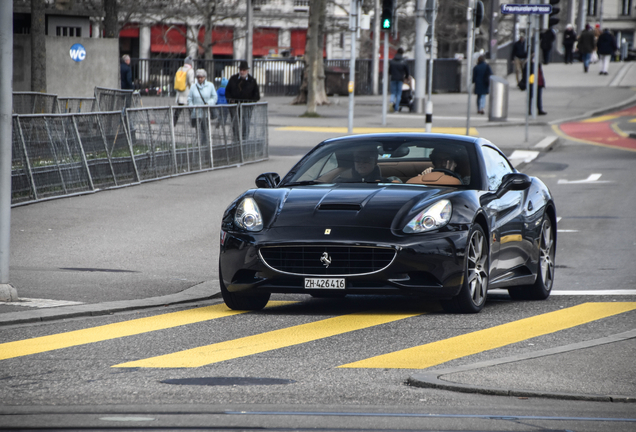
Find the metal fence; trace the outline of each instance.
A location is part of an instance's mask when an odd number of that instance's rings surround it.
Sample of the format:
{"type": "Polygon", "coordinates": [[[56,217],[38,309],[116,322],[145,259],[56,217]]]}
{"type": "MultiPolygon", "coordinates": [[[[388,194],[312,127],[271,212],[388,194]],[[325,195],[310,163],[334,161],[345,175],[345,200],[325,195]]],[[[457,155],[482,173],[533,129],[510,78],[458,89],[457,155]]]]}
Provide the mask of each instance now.
{"type": "Polygon", "coordinates": [[[34,92],[13,92],[13,114],[36,114],[59,113],[58,97],[54,94],[49,94],[34,92]]]}
{"type": "Polygon", "coordinates": [[[194,107],[129,108],[119,111],[89,113],[22,115],[13,115],[12,162],[12,206],[60,196],[86,193],[199,171],[268,159],[267,103],[194,107]]]}
{"type": "MultiPolygon", "coordinates": [[[[298,94],[303,79],[304,67],[303,60],[291,59],[254,59],[250,74],[255,77],[264,96],[294,96],[298,94]]],[[[167,96],[174,97],[174,77],[178,68],[184,64],[182,59],[131,59],[134,84],[142,96],[167,96]]],[[[461,61],[455,59],[435,59],[433,69],[433,92],[460,92],[461,61]]],[[[325,60],[326,86],[329,94],[348,95],[349,59],[332,60],[325,60]]],[[[193,67],[205,69],[209,80],[218,88],[223,77],[228,78],[238,72],[239,60],[228,60],[222,59],[208,60],[196,59],[193,67]]],[[[372,95],[373,91],[372,60],[358,59],[356,62],[355,95],[372,95]]],[[[416,74],[413,60],[408,60],[412,76],[416,74]]],[[[383,75],[380,73],[380,87],[383,75]]],[[[381,70],[384,62],[380,62],[381,70]]]]}
{"type": "Polygon", "coordinates": [[[65,98],[58,97],[58,101],[59,109],[61,113],[81,113],[94,112],[98,111],[97,109],[96,98],[67,97],[65,98]]]}

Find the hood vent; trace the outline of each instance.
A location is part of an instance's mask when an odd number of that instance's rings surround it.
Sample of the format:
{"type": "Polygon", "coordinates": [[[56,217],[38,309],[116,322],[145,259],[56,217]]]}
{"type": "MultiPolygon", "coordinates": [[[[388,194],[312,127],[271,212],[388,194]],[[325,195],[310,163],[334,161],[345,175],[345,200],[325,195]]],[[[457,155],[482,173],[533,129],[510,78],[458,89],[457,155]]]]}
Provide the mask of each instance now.
{"type": "Polygon", "coordinates": [[[321,203],[318,208],[320,210],[339,210],[356,211],[360,211],[362,207],[360,204],[337,203],[321,203]]]}

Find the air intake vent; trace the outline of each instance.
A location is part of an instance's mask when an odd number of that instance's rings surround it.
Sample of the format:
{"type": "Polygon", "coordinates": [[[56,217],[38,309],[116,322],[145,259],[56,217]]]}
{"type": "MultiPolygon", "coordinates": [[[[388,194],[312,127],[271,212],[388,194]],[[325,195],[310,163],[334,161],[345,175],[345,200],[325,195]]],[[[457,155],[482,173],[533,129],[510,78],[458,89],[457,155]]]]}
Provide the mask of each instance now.
{"type": "Polygon", "coordinates": [[[259,252],[265,264],[276,270],[284,273],[309,276],[350,275],[356,275],[374,273],[382,270],[389,266],[395,256],[395,250],[391,248],[331,246],[317,246],[262,247],[259,252]]]}
{"type": "Polygon", "coordinates": [[[361,205],[359,204],[335,203],[324,203],[319,206],[319,210],[339,210],[358,211],[361,209],[361,205]]]}

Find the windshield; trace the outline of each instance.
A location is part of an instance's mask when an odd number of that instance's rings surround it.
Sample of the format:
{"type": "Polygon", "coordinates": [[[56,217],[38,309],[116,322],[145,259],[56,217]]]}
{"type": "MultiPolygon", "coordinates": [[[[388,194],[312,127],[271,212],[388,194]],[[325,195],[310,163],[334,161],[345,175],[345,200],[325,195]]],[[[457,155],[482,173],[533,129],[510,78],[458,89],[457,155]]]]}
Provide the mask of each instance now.
{"type": "Polygon", "coordinates": [[[391,136],[377,138],[344,140],[329,142],[317,147],[298,163],[284,179],[280,186],[288,186],[321,183],[392,183],[431,184],[447,186],[469,185],[471,181],[471,166],[469,155],[469,149],[464,142],[445,139],[417,139],[391,136]]]}

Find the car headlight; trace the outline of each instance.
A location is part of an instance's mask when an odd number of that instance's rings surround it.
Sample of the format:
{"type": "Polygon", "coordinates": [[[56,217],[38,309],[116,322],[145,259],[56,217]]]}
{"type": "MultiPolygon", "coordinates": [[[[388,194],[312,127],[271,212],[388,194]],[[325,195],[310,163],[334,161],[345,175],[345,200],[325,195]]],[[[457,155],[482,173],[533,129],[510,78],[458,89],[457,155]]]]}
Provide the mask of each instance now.
{"type": "Polygon", "coordinates": [[[263,229],[263,224],[259,208],[253,198],[244,198],[237,207],[234,218],[235,224],[240,227],[248,231],[259,231],[263,229]]]}
{"type": "Polygon", "coordinates": [[[403,231],[406,233],[420,233],[440,228],[447,224],[450,220],[452,212],[452,203],[448,200],[441,200],[436,203],[426,208],[415,217],[404,227],[403,231]]]}

